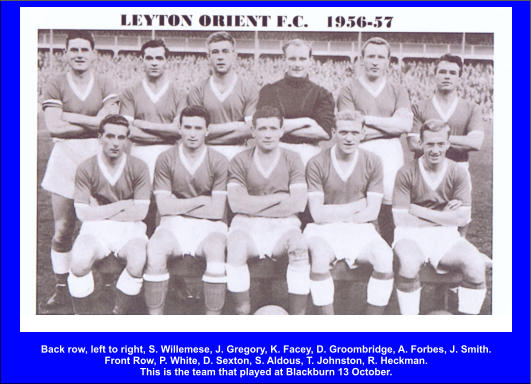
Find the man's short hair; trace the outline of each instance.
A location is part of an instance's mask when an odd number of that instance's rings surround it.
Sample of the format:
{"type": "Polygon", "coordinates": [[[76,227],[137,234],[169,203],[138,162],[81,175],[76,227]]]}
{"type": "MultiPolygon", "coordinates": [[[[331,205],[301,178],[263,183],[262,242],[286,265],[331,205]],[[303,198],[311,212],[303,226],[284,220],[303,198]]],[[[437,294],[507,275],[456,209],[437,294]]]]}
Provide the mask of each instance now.
{"type": "Polygon", "coordinates": [[[77,39],[83,39],[89,41],[92,50],[94,49],[95,45],[95,40],[93,35],[91,32],[83,30],[75,30],[69,32],[66,39],[66,43],[65,46],[68,51],[68,49],[69,44],[70,40],[77,39]]]}
{"type": "Polygon", "coordinates": [[[252,118],[252,121],[253,127],[256,127],[256,123],[258,119],[263,118],[268,118],[275,117],[279,119],[281,128],[283,125],[283,121],[284,119],[282,113],[278,108],[271,106],[264,106],[258,109],[257,109],[252,118]]]}
{"type": "Polygon", "coordinates": [[[183,117],[202,117],[205,121],[206,127],[208,127],[210,123],[210,117],[209,113],[205,107],[198,105],[191,105],[193,106],[188,106],[184,108],[181,112],[179,119],[179,122],[181,126],[183,117]]]}
{"type": "Polygon", "coordinates": [[[234,38],[227,32],[223,31],[219,31],[221,32],[216,32],[209,35],[206,41],[207,48],[212,43],[220,42],[223,41],[229,41],[234,49],[236,42],[234,38]]]}
{"type": "Polygon", "coordinates": [[[427,131],[434,132],[439,132],[445,130],[446,130],[449,139],[450,135],[450,128],[448,124],[448,123],[438,119],[431,119],[426,121],[422,124],[422,125],[420,129],[420,138],[422,141],[424,137],[424,133],[427,131]]]}
{"type": "Polygon", "coordinates": [[[129,122],[123,115],[117,114],[111,114],[109,115],[108,115],[100,122],[98,132],[101,137],[104,133],[105,129],[104,130],[105,125],[110,124],[121,125],[127,128],[127,136],[129,136],[130,130],[129,126],[129,122]]]}
{"type": "Polygon", "coordinates": [[[461,58],[461,57],[447,53],[442,56],[437,60],[435,68],[435,73],[437,73],[439,63],[443,62],[443,61],[457,64],[459,68],[459,76],[460,78],[462,74],[463,62],[461,58]]]}
{"type": "Polygon", "coordinates": [[[364,124],[364,120],[363,116],[360,112],[353,110],[344,110],[342,111],[337,113],[335,117],[336,126],[337,128],[337,122],[340,121],[347,121],[360,122],[363,128],[364,124]]]}
{"type": "Polygon", "coordinates": [[[371,44],[376,45],[382,45],[386,47],[388,52],[388,58],[390,57],[391,53],[391,49],[390,45],[385,39],[378,37],[373,37],[364,42],[364,43],[361,50],[361,56],[364,57],[366,47],[371,44]]]}
{"type": "Polygon", "coordinates": [[[309,57],[313,56],[312,55],[312,48],[311,44],[307,41],[300,39],[293,39],[284,43],[282,47],[283,53],[285,57],[287,49],[289,46],[302,47],[307,47],[309,51],[309,57]]]}
{"type": "Polygon", "coordinates": [[[162,39],[156,39],[154,40],[150,40],[144,43],[141,48],[141,54],[142,58],[143,58],[145,54],[145,50],[148,48],[157,48],[161,47],[165,49],[164,50],[165,58],[167,58],[169,54],[169,50],[162,39]]]}

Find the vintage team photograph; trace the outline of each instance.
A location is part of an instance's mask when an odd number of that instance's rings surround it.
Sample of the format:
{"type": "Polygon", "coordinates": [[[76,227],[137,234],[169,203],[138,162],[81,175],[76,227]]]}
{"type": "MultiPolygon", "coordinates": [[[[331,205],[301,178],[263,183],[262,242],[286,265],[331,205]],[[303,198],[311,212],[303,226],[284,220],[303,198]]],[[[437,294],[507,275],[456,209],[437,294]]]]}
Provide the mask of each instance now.
{"type": "Polygon", "coordinates": [[[232,30],[94,29],[38,29],[37,120],[37,194],[36,315],[492,315],[492,256],[494,33],[461,32],[317,31],[232,30]]]}

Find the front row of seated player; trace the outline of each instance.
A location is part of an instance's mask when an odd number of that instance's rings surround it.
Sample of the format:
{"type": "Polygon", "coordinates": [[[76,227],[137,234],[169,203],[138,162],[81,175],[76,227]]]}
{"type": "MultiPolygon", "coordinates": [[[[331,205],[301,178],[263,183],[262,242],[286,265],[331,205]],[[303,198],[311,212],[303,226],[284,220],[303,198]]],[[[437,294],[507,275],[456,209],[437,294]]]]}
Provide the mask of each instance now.
{"type": "MultiPolygon", "coordinates": [[[[334,286],[330,273],[331,267],[336,260],[343,260],[352,267],[366,262],[374,268],[367,287],[367,314],[383,314],[394,287],[393,251],[377,232],[372,223],[378,216],[383,194],[382,167],[379,157],[358,147],[365,133],[362,117],[353,111],[342,111],[337,116],[332,146],[311,159],[305,169],[297,153],[278,147],[283,131],[283,119],[277,108],[263,107],[255,113],[251,130],[255,145],[234,157],[230,163],[220,154],[205,145],[209,122],[208,112],[201,107],[191,106],[183,110],[180,119],[181,141],[157,158],[153,190],[162,221],[149,241],[142,220],[147,212],[151,190],[149,172],[145,163],[125,153],[129,128],[128,120],[119,115],[109,115],[100,124],[101,153],[83,163],[76,173],[75,211],[83,224],[73,249],[71,273],[68,282],[76,314],[91,313],[88,304],[94,285],[91,269],[94,262],[112,253],[127,263],[118,280],[114,314],[126,314],[133,297],[139,294],[143,284],[147,309],[150,314],[163,314],[169,279],[167,264],[169,258],[188,254],[207,259],[203,282],[206,314],[221,314],[227,290],[231,294],[237,314],[250,314],[250,275],[247,262],[251,258],[289,259],[286,274],[289,297],[289,314],[305,314],[308,293],[320,314],[333,314],[334,286]],[[302,233],[298,214],[304,211],[307,201],[313,220],[302,233]],[[229,229],[224,222],[227,198],[234,216],[229,229]]],[[[393,200],[393,212],[396,225],[394,251],[400,261],[396,284],[398,303],[402,314],[418,314],[420,298],[419,270],[425,261],[442,270],[460,270],[464,277],[458,291],[459,313],[478,314],[485,296],[485,262],[479,251],[458,233],[457,227],[470,220],[470,185],[465,171],[445,156],[449,143],[449,129],[445,123],[433,120],[425,123],[420,132],[423,156],[401,169],[396,178],[393,200]]]]}

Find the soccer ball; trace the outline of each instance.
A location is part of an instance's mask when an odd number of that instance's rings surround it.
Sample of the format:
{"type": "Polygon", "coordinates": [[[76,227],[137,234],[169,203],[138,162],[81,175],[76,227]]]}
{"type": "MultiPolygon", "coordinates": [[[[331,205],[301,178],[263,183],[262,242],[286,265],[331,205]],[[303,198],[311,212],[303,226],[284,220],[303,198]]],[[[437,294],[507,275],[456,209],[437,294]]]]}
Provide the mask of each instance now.
{"type": "Polygon", "coordinates": [[[260,308],[253,314],[256,315],[288,315],[288,312],[283,308],[279,306],[273,305],[268,305],[260,308]]]}

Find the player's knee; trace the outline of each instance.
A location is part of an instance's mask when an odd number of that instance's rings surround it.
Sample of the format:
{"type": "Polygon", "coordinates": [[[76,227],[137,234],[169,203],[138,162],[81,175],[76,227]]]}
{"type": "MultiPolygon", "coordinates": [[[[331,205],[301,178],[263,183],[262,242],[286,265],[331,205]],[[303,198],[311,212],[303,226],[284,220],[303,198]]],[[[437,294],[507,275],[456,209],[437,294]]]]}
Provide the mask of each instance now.
{"type": "Polygon", "coordinates": [[[76,240],[72,249],[71,255],[71,259],[70,268],[71,272],[78,276],[82,276],[86,274],[91,270],[95,255],[96,250],[94,247],[95,242],[93,237],[89,236],[79,236],[76,240]]]}
{"type": "Polygon", "coordinates": [[[243,232],[239,231],[234,231],[228,235],[226,244],[227,248],[227,263],[234,265],[241,265],[246,263],[247,259],[247,246],[248,240],[246,236],[243,232]]]}
{"type": "Polygon", "coordinates": [[[65,218],[55,220],[54,235],[52,245],[55,250],[59,252],[67,252],[71,249],[74,229],[74,221],[65,218]]]}
{"type": "Polygon", "coordinates": [[[314,242],[313,239],[309,239],[308,244],[309,252],[311,256],[311,272],[314,274],[324,274],[329,272],[330,268],[330,263],[333,258],[333,254],[325,244],[322,244],[322,241],[318,241],[314,242]]]}
{"type": "Polygon", "coordinates": [[[166,272],[166,267],[167,259],[173,248],[173,239],[171,235],[164,230],[157,229],[154,235],[152,236],[147,245],[147,256],[146,267],[147,273],[166,272]]]}
{"type": "Polygon", "coordinates": [[[482,257],[479,253],[475,253],[472,255],[468,255],[465,257],[463,257],[462,267],[461,267],[464,279],[467,281],[475,283],[480,283],[484,282],[485,278],[485,272],[486,266],[484,261],[482,257]]]}
{"type": "Polygon", "coordinates": [[[328,272],[330,268],[330,262],[333,260],[334,256],[333,252],[325,241],[317,237],[311,237],[307,239],[308,249],[311,261],[311,272],[319,274],[328,272]]]}
{"type": "Polygon", "coordinates": [[[294,232],[289,238],[287,246],[287,250],[289,261],[289,265],[296,266],[304,266],[309,265],[308,244],[305,238],[298,232],[294,232]]]}
{"type": "Polygon", "coordinates": [[[415,243],[410,240],[405,239],[403,240],[399,240],[395,245],[393,250],[399,261],[400,267],[400,275],[404,277],[408,277],[412,278],[418,274],[423,263],[424,259],[421,253],[415,243]]]}
{"type": "Polygon", "coordinates": [[[146,248],[147,244],[145,240],[141,239],[136,239],[129,242],[128,246],[127,255],[127,270],[132,276],[137,277],[142,276],[146,262],[147,256],[146,252],[146,248]]]}
{"type": "Polygon", "coordinates": [[[209,261],[218,262],[225,262],[225,257],[227,242],[226,236],[221,233],[214,233],[209,236],[205,241],[203,248],[203,253],[208,263],[209,261]]]}
{"type": "Polygon", "coordinates": [[[386,273],[391,273],[393,269],[393,252],[384,240],[380,240],[372,246],[371,259],[371,263],[374,270],[379,272],[386,273]]]}

